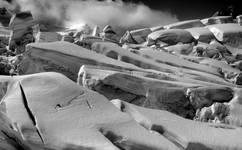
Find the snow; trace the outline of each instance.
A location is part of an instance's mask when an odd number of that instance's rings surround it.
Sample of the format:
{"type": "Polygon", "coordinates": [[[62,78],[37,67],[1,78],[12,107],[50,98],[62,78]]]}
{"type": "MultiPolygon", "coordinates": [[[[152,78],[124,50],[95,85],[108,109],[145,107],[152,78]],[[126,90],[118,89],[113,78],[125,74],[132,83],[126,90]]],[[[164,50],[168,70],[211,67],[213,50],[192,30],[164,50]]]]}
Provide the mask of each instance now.
{"type": "Polygon", "coordinates": [[[57,52],[72,56],[82,58],[95,60],[99,62],[107,64],[111,64],[127,68],[140,69],[131,64],[129,64],[112,59],[105,56],[101,55],[89,50],[74,44],[68,42],[62,41],[57,41],[59,42],[43,43],[32,43],[27,45],[27,48],[30,52],[32,48],[35,48],[40,49],[46,51],[50,51],[57,52]]]}
{"type": "Polygon", "coordinates": [[[242,145],[241,141],[242,135],[242,130],[238,127],[228,125],[220,124],[207,123],[197,122],[185,119],[175,115],[169,112],[160,110],[155,110],[139,107],[122,101],[114,100],[113,104],[117,106],[122,106],[123,112],[130,114],[135,120],[141,124],[144,122],[148,122],[148,124],[145,124],[147,127],[158,132],[167,137],[172,141],[176,142],[179,145],[185,149],[212,149],[217,150],[224,149],[233,150],[238,149],[242,149],[242,145]]]}
{"type": "Polygon", "coordinates": [[[55,32],[38,32],[36,36],[36,42],[53,42],[60,41],[62,37],[61,35],[55,32]]]}
{"type": "MultiPolygon", "coordinates": [[[[176,65],[178,65],[178,66],[175,66],[161,62],[162,63],[155,62],[154,60],[147,58],[141,56],[137,54],[135,54],[116,45],[112,43],[108,43],[102,42],[104,43],[98,43],[98,42],[93,44],[92,49],[98,53],[104,54],[104,55],[111,51],[115,52],[119,54],[119,59],[127,58],[129,60],[122,60],[125,61],[129,61],[129,63],[132,63],[139,67],[146,69],[152,69],[163,72],[168,72],[174,74],[179,74],[181,73],[185,75],[196,76],[198,77],[201,76],[208,78],[210,78],[210,76],[213,80],[217,80],[221,81],[224,80],[218,76],[222,76],[219,73],[212,68],[202,70],[206,72],[197,71],[195,71],[200,69],[192,70],[188,69],[184,67],[179,67],[179,66],[178,63],[180,62],[175,62],[176,65]]],[[[150,52],[151,54],[156,52],[151,50],[150,52]]],[[[182,62],[187,62],[187,64],[190,64],[186,61],[184,61],[182,62]]],[[[171,57],[169,58],[175,58],[169,55],[171,57]]],[[[208,67],[204,66],[202,66],[206,68],[208,67]]],[[[197,68],[195,67],[194,67],[192,68],[197,68]]]]}
{"type": "Polygon", "coordinates": [[[216,38],[215,37],[212,32],[208,29],[204,27],[196,27],[194,28],[193,28],[185,29],[190,32],[195,39],[202,42],[208,43],[212,40],[216,38]]]}
{"type": "Polygon", "coordinates": [[[225,62],[220,61],[213,59],[208,58],[204,58],[204,59],[200,61],[200,64],[202,64],[210,66],[216,68],[220,68],[225,71],[230,72],[241,73],[241,71],[237,69],[233,68],[225,62]]]}
{"type": "Polygon", "coordinates": [[[217,39],[218,40],[224,43],[233,46],[231,47],[235,47],[242,48],[242,26],[241,26],[237,24],[232,23],[228,23],[226,24],[222,24],[210,25],[206,27],[214,34],[217,39]]]}
{"type": "Polygon", "coordinates": [[[42,138],[46,147],[54,147],[58,149],[68,149],[74,147],[86,149],[107,150],[119,150],[116,146],[116,142],[119,143],[119,147],[125,147],[129,149],[133,147],[152,149],[157,149],[178,150],[178,148],[171,142],[162,136],[157,134],[152,133],[138,124],[127,114],[121,112],[103,96],[97,93],[82,87],[73,82],[63,75],[56,73],[49,72],[47,73],[43,73],[14,77],[14,87],[9,88],[9,94],[3,101],[8,104],[6,106],[7,113],[11,120],[15,120],[18,125],[19,129],[23,134],[24,138],[29,141],[36,142],[32,135],[42,138]],[[36,122],[35,128],[30,128],[25,120],[30,118],[27,116],[22,116],[27,112],[21,111],[27,109],[27,106],[33,115],[36,122]],[[20,94],[19,83],[20,83],[24,92],[20,94]],[[23,105],[22,101],[26,101],[27,105],[23,105]],[[22,97],[24,93],[26,98],[22,97]],[[39,135],[35,132],[38,131],[39,135]]]}
{"type": "Polygon", "coordinates": [[[178,22],[164,26],[165,29],[184,29],[198,27],[204,27],[204,24],[198,19],[194,19],[196,20],[189,20],[178,22]]]}
{"type": "Polygon", "coordinates": [[[182,29],[169,29],[165,30],[160,30],[153,32],[152,33],[148,35],[148,42],[152,42],[152,41],[156,42],[161,41],[166,43],[172,45],[176,44],[180,42],[185,43],[190,43],[194,42],[194,39],[190,33],[190,32],[187,31],[182,29]]]}
{"type": "Polygon", "coordinates": [[[173,55],[163,51],[156,51],[150,48],[149,48],[138,51],[143,55],[147,55],[150,56],[156,60],[160,60],[160,61],[171,65],[174,66],[180,67],[187,68],[194,70],[198,70],[204,72],[213,73],[211,74],[216,74],[217,70],[207,66],[203,65],[202,65],[185,60],[180,58],[175,55],[173,55]]]}

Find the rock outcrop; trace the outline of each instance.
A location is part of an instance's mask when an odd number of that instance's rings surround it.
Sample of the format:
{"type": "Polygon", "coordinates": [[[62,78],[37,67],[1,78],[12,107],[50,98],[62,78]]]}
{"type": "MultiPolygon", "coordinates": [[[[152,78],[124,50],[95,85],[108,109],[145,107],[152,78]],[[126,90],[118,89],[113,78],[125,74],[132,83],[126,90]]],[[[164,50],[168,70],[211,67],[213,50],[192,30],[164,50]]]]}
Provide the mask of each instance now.
{"type": "Polygon", "coordinates": [[[146,40],[149,34],[152,33],[151,29],[147,28],[142,29],[130,31],[127,31],[121,39],[120,42],[122,43],[126,43],[141,44],[145,42],[146,42],[146,40]]]}
{"type": "Polygon", "coordinates": [[[1,26],[6,27],[8,27],[10,20],[12,16],[12,15],[7,9],[3,7],[4,8],[0,8],[0,20],[1,26]]]}

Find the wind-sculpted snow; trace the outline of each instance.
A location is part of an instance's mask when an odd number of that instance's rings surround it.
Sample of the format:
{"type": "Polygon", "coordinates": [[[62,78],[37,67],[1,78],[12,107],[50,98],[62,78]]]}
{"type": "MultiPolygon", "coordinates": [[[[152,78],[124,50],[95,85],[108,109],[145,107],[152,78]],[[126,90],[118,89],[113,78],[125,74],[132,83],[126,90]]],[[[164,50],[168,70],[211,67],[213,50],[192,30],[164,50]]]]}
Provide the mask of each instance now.
{"type": "Polygon", "coordinates": [[[205,27],[193,27],[195,28],[191,28],[185,29],[190,32],[195,39],[201,42],[209,43],[210,42],[214,39],[215,39],[215,37],[213,33],[208,29],[205,27]]]}
{"type": "Polygon", "coordinates": [[[212,25],[208,26],[209,30],[214,34],[217,39],[218,40],[233,47],[242,48],[242,26],[241,26],[237,24],[232,24],[233,23],[229,24],[220,24],[212,25]]]}
{"type": "Polygon", "coordinates": [[[171,24],[164,26],[165,29],[184,29],[191,28],[200,27],[204,27],[205,25],[198,19],[194,20],[191,20],[183,21],[171,24]]]}
{"type": "MultiPolygon", "coordinates": [[[[2,110],[0,118],[4,123],[0,124],[1,130],[0,136],[5,136],[5,144],[1,144],[2,147],[13,150],[18,149],[28,150],[59,149],[109,150],[128,149],[140,150],[151,149],[157,150],[160,149],[176,150],[185,149],[238,149],[242,148],[240,138],[242,130],[238,127],[229,125],[196,122],[182,118],[165,110],[161,110],[147,109],[117,100],[110,101],[102,95],[78,85],[66,77],[57,73],[48,72],[44,73],[12,77],[1,77],[1,81],[8,82],[8,88],[1,102],[2,110]]],[[[184,93],[178,88],[172,88],[170,92],[174,94],[184,93]]],[[[160,80],[152,83],[160,83],[162,86],[160,80]]],[[[163,102],[168,102],[164,97],[163,102]]],[[[148,86],[148,81],[146,78],[146,83],[148,86]]],[[[157,90],[162,88],[160,86],[157,90]]]]}
{"type": "Polygon", "coordinates": [[[40,74],[36,74],[11,78],[11,84],[6,95],[0,104],[5,105],[6,114],[13,122],[17,129],[15,129],[21,133],[22,138],[33,143],[37,143],[46,147],[62,149],[95,149],[99,150],[103,149],[108,150],[129,149],[180,149],[163,136],[155,133],[149,132],[148,130],[136,123],[134,119],[127,114],[122,113],[103,96],[97,93],[79,86],[61,74],[53,73],[42,73],[40,74]]]}
{"type": "Polygon", "coordinates": [[[135,106],[131,104],[119,100],[115,100],[111,102],[113,102],[122,112],[130,114],[134,119],[148,129],[158,132],[166,137],[182,149],[210,150],[214,150],[229,149],[233,150],[242,148],[241,141],[237,136],[241,136],[241,132],[242,132],[241,128],[233,126],[221,124],[222,125],[211,123],[204,123],[196,122],[179,117],[169,112],[158,110],[152,110],[135,106]]]}
{"type": "Polygon", "coordinates": [[[152,33],[148,35],[148,45],[152,45],[152,44],[160,42],[164,42],[170,45],[173,45],[179,43],[179,42],[184,43],[191,43],[195,41],[195,40],[190,33],[190,32],[187,31],[182,29],[168,29],[166,30],[159,30],[152,33]]]}
{"type": "Polygon", "coordinates": [[[48,71],[54,71],[59,72],[64,74],[74,81],[76,81],[78,72],[81,65],[87,64],[101,66],[115,66],[121,68],[128,68],[139,69],[139,68],[131,64],[126,63],[115,60],[102,55],[98,54],[76,45],[68,42],[60,41],[62,42],[40,43],[34,43],[27,45],[26,52],[22,61],[21,62],[19,69],[20,74],[28,74],[41,72],[48,71]]]}
{"type": "Polygon", "coordinates": [[[228,82],[224,80],[218,69],[184,60],[177,57],[168,53],[160,51],[156,51],[149,48],[145,50],[143,50],[137,51],[137,54],[126,50],[114,44],[110,43],[100,43],[98,42],[93,44],[92,49],[93,50],[97,52],[105,55],[112,58],[120,60],[124,62],[133,64],[141,68],[146,69],[151,69],[172,74],[191,78],[201,80],[212,82],[220,82],[220,84],[227,84],[228,82]],[[117,54],[115,55],[110,55],[112,54],[117,54]]]}
{"type": "Polygon", "coordinates": [[[51,30],[41,24],[32,29],[32,26],[36,23],[29,12],[22,12],[13,16],[10,24],[11,36],[3,28],[0,43],[0,101],[0,149],[7,150],[145,150],[231,150],[242,150],[242,108],[241,104],[242,66],[242,28],[240,24],[241,17],[237,16],[237,22],[230,16],[216,16],[201,20],[200,19],[177,22],[165,26],[147,27],[126,31],[122,37],[108,24],[102,30],[97,26],[93,29],[86,25],[79,29],[63,29],[57,33],[58,29],[51,30]]]}

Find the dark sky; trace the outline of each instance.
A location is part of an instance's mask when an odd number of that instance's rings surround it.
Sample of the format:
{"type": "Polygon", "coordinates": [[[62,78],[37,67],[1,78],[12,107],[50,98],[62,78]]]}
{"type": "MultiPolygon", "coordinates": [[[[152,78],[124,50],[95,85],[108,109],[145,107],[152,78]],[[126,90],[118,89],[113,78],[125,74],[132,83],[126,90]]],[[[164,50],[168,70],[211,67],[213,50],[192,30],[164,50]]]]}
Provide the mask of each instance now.
{"type": "MultiPolygon", "coordinates": [[[[242,14],[242,0],[123,0],[123,1],[136,3],[140,2],[145,4],[151,8],[158,10],[164,11],[168,11],[177,16],[179,20],[200,19],[206,18],[211,16],[217,11],[222,8],[225,8],[231,5],[235,6],[236,13],[235,14],[237,15],[242,14]]],[[[12,0],[5,0],[10,2],[14,0],[12,0]]],[[[102,0],[97,0],[100,1],[104,1],[102,0]]]]}
{"type": "Polygon", "coordinates": [[[236,8],[238,12],[242,14],[242,0],[128,0],[126,1],[141,2],[145,4],[154,9],[161,10],[165,10],[169,11],[177,16],[179,20],[196,19],[196,18],[200,19],[208,17],[212,15],[218,10],[222,8],[226,7],[230,5],[234,5],[236,8]]]}

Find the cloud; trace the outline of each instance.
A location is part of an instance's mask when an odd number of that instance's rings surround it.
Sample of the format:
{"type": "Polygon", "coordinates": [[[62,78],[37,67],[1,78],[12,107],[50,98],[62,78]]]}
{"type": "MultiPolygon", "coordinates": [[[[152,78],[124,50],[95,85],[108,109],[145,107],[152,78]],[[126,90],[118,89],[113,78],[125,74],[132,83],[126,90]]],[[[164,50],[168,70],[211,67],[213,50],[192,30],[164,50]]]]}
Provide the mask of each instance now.
{"type": "Polygon", "coordinates": [[[92,26],[98,25],[102,27],[108,24],[115,27],[127,28],[131,27],[138,26],[150,27],[158,25],[163,25],[171,23],[178,21],[176,16],[168,12],[153,10],[147,6],[141,3],[137,4],[124,2],[120,0],[116,1],[107,0],[105,1],[89,0],[83,1],[85,0],[16,0],[19,4],[22,10],[24,11],[28,10],[31,11],[36,19],[42,21],[50,23],[65,25],[71,26],[79,24],[88,24],[92,26]]]}

